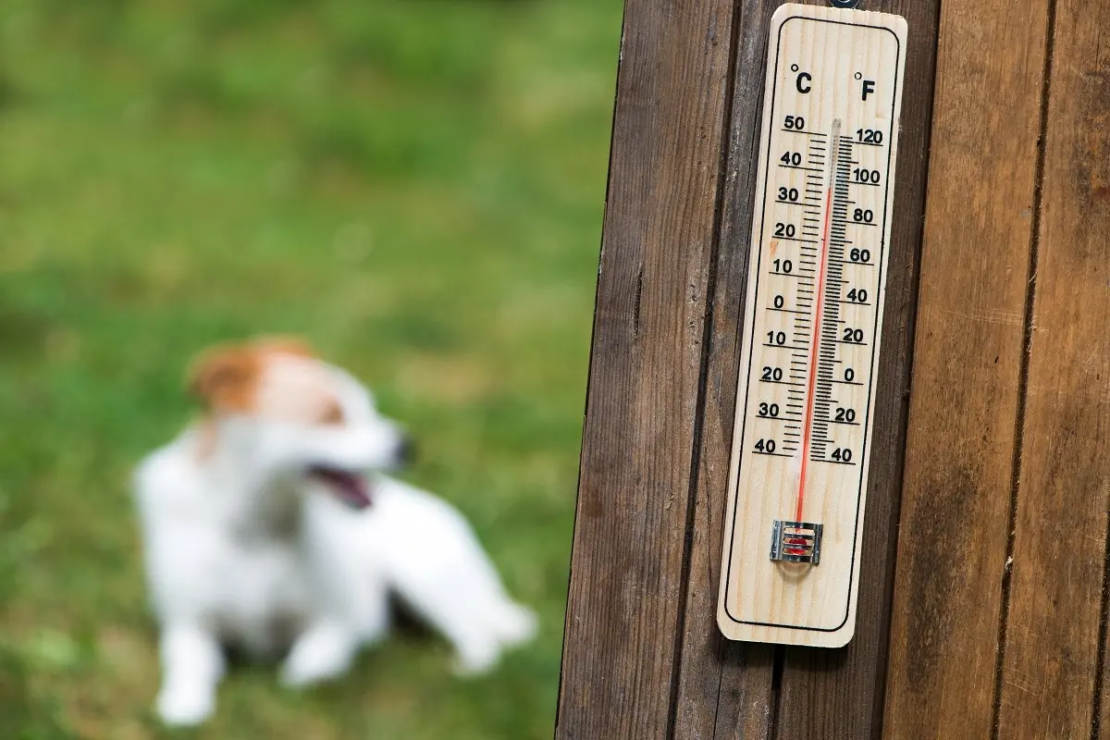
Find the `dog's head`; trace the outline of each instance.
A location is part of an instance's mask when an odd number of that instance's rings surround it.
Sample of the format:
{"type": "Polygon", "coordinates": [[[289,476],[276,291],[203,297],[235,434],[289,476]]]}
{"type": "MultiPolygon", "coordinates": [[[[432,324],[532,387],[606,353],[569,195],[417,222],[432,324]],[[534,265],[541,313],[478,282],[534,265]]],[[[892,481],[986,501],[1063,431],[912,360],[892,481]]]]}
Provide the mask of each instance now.
{"type": "Polygon", "coordinates": [[[319,483],[352,507],[363,508],[371,503],[364,473],[397,467],[409,458],[412,444],[396,423],[380,415],[367,388],[346,372],[319,359],[302,341],[288,339],[261,339],[249,342],[215,347],[201,354],[189,372],[189,389],[204,405],[217,435],[211,445],[221,445],[259,477],[297,477],[319,483]]]}

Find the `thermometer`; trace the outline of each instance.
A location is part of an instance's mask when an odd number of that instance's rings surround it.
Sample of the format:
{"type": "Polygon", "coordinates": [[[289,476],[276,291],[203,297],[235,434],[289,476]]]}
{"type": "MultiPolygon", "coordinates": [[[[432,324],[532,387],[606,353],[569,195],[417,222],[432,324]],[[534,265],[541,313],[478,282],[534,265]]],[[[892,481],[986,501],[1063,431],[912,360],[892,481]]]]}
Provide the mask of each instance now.
{"type": "Polygon", "coordinates": [[[871,433],[877,391],[880,341],[893,207],[895,166],[906,40],[905,19],[888,14],[789,4],[779,7],[771,24],[731,465],[718,616],[719,627],[729,639],[829,647],[845,646],[854,632],[871,433]]]}

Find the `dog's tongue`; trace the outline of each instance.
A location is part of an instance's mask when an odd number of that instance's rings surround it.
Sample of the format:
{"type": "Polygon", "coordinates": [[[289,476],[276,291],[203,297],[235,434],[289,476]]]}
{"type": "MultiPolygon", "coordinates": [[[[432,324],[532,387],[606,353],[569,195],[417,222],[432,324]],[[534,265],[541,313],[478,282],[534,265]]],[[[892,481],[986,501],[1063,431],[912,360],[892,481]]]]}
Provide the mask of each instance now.
{"type": "Polygon", "coordinates": [[[314,466],[309,469],[309,475],[325,483],[329,489],[343,502],[354,509],[363,509],[368,507],[372,504],[368,482],[364,477],[343,470],[319,466],[314,466]]]}

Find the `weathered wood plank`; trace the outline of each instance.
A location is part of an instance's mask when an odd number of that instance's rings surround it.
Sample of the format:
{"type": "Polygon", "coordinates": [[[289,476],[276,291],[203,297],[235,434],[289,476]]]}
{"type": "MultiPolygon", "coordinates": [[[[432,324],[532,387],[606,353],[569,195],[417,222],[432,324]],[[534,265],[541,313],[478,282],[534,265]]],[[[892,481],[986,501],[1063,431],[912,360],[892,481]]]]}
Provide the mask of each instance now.
{"type": "MultiPolygon", "coordinates": [[[[1090,736],[1096,739],[1110,737],[1110,678],[1106,658],[1110,651],[1110,631],[1106,622],[1110,617],[1107,611],[1107,600],[1110,596],[1110,543],[1108,543],[1103,580],[1102,667],[1095,690],[1101,705],[1095,707],[1097,725],[1090,736]]],[[[1110,77],[1110,44],[1103,46],[1099,43],[1094,57],[1087,60],[1088,72],[1082,81],[1095,90],[1102,102],[1100,108],[1092,115],[1088,115],[1088,130],[1102,134],[1110,128],[1110,111],[1106,107],[1110,77]]],[[[1087,145],[1094,159],[1091,164],[1102,167],[1088,175],[1090,195],[1098,195],[1103,203],[1100,210],[1105,209],[1105,200],[1110,190],[1110,174],[1105,170],[1108,155],[1106,139],[1102,138],[1087,145]]],[[[1110,39],[1110,14],[1104,11],[1098,14],[1098,26],[1100,33],[1110,39]]],[[[1096,372],[1095,383],[1102,382],[1104,390],[1110,382],[1110,371],[1105,366],[1105,353],[1102,373],[1096,372]]],[[[1105,425],[1108,414],[1106,410],[1106,395],[1100,399],[1103,414],[1099,431],[1105,441],[1107,433],[1105,425]]],[[[1105,471],[1107,451],[1110,444],[1104,443],[1100,452],[1095,458],[1105,471]]],[[[1108,260],[1105,245],[1110,242],[1110,235],[1103,234],[1103,270],[1108,260]]],[[[1101,298],[1103,309],[1110,297],[1105,292],[1101,298]]],[[[1107,487],[1104,481],[1103,490],[1107,487]]]]}
{"type": "Polygon", "coordinates": [[[561,738],[661,738],[669,734],[691,486],[691,467],[705,319],[726,111],[733,4],[727,0],[679,2],[627,0],[595,321],[556,737],[561,738]]]}
{"type": "Polygon", "coordinates": [[[774,647],[727,642],[721,635],[715,620],[725,517],[742,318],[745,296],[759,130],[762,112],[765,59],[770,18],[780,3],[745,1],[737,7],[735,69],[719,240],[707,350],[706,375],[694,505],[693,535],[684,602],[684,621],[679,682],[676,697],[675,738],[737,740],[770,738],[774,700],[772,688],[774,647]]]}
{"type": "Polygon", "coordinates": [[[1102,34],[1110,29],[1110,1],[1058,0],[1052,52],[1035,278],[1024,431],[1022,438],[1010,605],[999,705],[999,737],[1088,738],[1095,699],[1110,483],[1110,76],[1102,34]]]}
{"type": "Polygon", "coordinates": [[[938,0],[915,2],[908,0],[884,0],[866,5],[866,9],[905,16],[909,28],[895,199],[896,213],[892,228],[877,402],[875,412],[856,634],[844,652],[788,649],[783,673],[776,737],[782,740],[821,738],[855,740],[880,736],[888,644],[890,610],[905,433],[917,283],[916,273],[921,246],[937,39],[938,0]]]}
{"type": "Polygon", "coordinates": [[[1006,0],[946,0],[941,4],[933,127],[915,345],[887,685],[884,736],[891,738],[989,738],[992,730],[997,644],[1006,560],[1023,344],[1023,327],[1048,12],[1047,0],[1033,0],[1018,11],[1006,0]]]}

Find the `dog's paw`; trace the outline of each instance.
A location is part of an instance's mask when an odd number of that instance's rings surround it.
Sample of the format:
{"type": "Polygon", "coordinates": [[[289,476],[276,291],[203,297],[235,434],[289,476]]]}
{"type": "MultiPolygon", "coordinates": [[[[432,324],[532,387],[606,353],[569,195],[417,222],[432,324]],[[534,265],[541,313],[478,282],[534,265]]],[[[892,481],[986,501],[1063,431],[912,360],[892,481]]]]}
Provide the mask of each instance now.
{"type": "Polygon", "coordinates": [[[525,606],[510,603],[502,614],[498,624],[498,635],[504,647],[513,647],[522,645],[533,640],[538,630],[538,618],[534,611],[525,606]]]}
{"type": "Polygon", "coordinates": [[[297,640],[282,667],[280,678],[283,685],[292,688],[303,688],[339,677],[346,673],[353,661],[355,650],[355,643],[352,636],[344,630],[334,627],[320,627],[310,631],[297,640]]]}
{"type": "Polygon", "coordinates": [[[476,644],[470,644],[458,650],[452,666],[452,671],[457,677],[465,678],[481,676],[487,673],[499,663],[501,650],[496,641],[491,640],[476,644]]]}
{"type": "Polygon", "coordinates": [[[281,683],[288,688],[305,688],[340,677],[348,670],[350,661],[327,658],[321,655],[303,655],[296,659],[288,659],[282,667],[280,677],[281,683]]]}
{"type": "Polygon", "coordinates": [[[164,724],[173,727],[193,727],[201,724],[210,717],[214,709],[214,699],[209,692],[176,690],[170,691],[163,690],[158,697],[156,707],[158,715],[164,724]]]}

